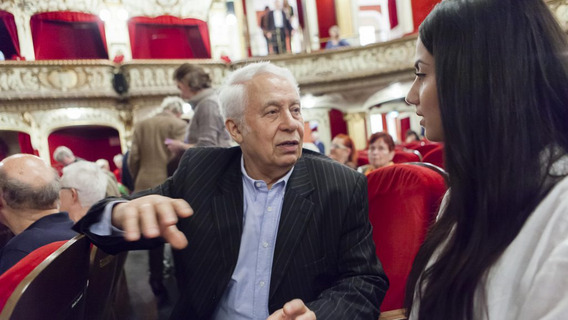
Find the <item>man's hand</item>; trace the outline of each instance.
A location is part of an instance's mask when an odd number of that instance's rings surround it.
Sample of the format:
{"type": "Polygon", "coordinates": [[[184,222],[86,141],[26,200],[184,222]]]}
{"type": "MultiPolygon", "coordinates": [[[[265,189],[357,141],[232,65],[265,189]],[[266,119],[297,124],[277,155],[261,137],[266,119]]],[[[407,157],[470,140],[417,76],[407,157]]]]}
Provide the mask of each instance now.
{"type": "Polygon", "coordinates": [[[184,199],[174,199],[158,195],[148,195],[125,203],[121,203],[115,206],[112,212],[112,225],[124,231],[126,241],[137,241],[143,235],[147,238],[155,238],[159,236],[163,237],[174,249],[184,249],[188,244],[187,239],[183,233],[177,229],[176,224],[179,218],[186,218],[192,215],[193,211],[190,205],[184,199]]]}
{"type": "Polygon", "coordinates": [[[266,319],[269,320],[315,320],[317,315],[307,307],[301,299],[295,299],[286,303],[283,308],[276,311],[266,319]]]}
{"type": "Polygon", "coordinates": [[[193,146],[194,145],[189,144],[185,144],[184,142],[177,140],[166,139],[165,144],[166,144],[168,149],[173,153],[178,153],[183,152],[193,146]]]}

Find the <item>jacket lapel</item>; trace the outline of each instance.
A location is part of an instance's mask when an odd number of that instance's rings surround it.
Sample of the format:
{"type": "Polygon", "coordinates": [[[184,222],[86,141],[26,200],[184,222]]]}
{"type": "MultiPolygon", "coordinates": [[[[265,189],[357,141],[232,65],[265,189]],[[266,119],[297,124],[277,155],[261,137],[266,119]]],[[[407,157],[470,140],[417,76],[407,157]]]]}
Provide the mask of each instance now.
{"type": "Polygon", "coordinates": [[[237,262],[243,228],[243,197],[242,178],[240,166],[240,152],[239,156],[235,156],[231,163],[226,169],[225,173],[220,178],[218,192],[212,198],[212,213],[215,222],[217,235],[222,248],[221,253],[222,259],[224,264],[234,267],[237,262]]]}
{"type": "Polygon", "coordinates": [[[314,204],[308,197],[314,189],[310,179],[308,169],[303,157],[298,160],[288,182],[287,189],[285,194],[278,231],[276,244],[273,262],[269,298],[272,298],[277,289],[294,254],[297,246],[302,238],[308,223],[313,213],[314,204]]]}

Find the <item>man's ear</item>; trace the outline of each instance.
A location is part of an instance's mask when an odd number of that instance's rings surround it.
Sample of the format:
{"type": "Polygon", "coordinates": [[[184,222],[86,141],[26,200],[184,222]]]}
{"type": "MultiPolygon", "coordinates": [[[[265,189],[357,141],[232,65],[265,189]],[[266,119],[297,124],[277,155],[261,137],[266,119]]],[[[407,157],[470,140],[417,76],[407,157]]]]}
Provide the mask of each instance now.
{"type": "Polygon", "coordinates": [[[228,119],[225,121],[225,125],[227,130],[231,136],[233,140],[239,144],[241,144],[241,143],[243,139],[243,135],[237,123],[232,119],[228,119]]]}
{"type": "Polygon", "coordinates": [[[71,192],[73,203],[78,203],[80,206],[80,202],[78,197],[78,193],[76,189],[72,188],[70,190],[71,192]]]}

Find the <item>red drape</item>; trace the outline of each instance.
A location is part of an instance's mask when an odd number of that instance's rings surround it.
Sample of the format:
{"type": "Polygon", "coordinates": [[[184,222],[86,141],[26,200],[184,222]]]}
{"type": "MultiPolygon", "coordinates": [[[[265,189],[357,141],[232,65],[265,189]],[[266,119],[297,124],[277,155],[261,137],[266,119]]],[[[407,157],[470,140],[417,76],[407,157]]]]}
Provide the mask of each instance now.
{"type": "Polygon", "coordinates": [[[165,15],[154,18],[142,17],[134,17],[129,20],[128,25],[133,59],[176,59],[199,58],[211,58],[209,34],[207,23],[201,20],[195,19],[182,19],[175,17],[165,15]]]}
{"type": "Polygon", "coordinates": [[[331,136],[332,138],[341,133],[346,134],[348,134],[347,128],[347,124],[343,118],[343,112],[339,110],[335,109],[331,109],[329,112],[330,126],[331,136]]]}
{"type": "Polygon", "coordinates": [[[431,11],[436,4],[442,1],[440,0],[412,0],[412,9],[414,28],[414,32],[418,32],[419,27],[422,22],[431,11]]]}
{"type": "Polygon", "coordinates": [[[103,22],[95,15],[77,12],[60,11],[62,12],[50,12],[40,13],[32,16],[30,23],[31,27],[35,54],[37,60],[60,59],[108,59],[105,34],[103,22]]]}
{"type": "Polygon", "coordinates": [[[397,9],[396,0],[388,0],[388,9],[390,25],[391,29],[396,28],[394,27],[398,26],[398,20],[397,9]]]}
{"type": "MultiPolygon", "coordinates": [[[[337,24],[335,9],[335,4],[334,0],[316,0],[316,4],[318,19],[318,23],[319,35],[320,39],[327,38],[329,37],[329,28],[332,26],[337,24]]],[[[326,42],[321,42],[320,45],[322,49],[325,48],[326,42]]]]}
{"type": "MultiPolygon", "coordinates": [[[[109,162],[112,172],[116,167],[113,161],[113,157],[117,154],[122,153],[118,132],[115,129],[106,127],[87,127],[80,126],[76,127],[70,127],[54,132],[48,136],[48,140],[50,157],[52,157],[53,153],[58,146],[66,146],[71,149],[75,156],[93,162],[99,159],[105,159],[109,162]]],[[[56,161],[51,158],[52,166],[59,170],[60,166],[56,161]]]]}
{"type": "Polygon", "coordinates": [[[14,19],[14,17],[11,13],[4,11],[0,11],[0,49],[4,55],[6,60],[10,59],[14,56],[20,56],[20,49],[17,30],[14,19]]]}
{"type": "Polygon", "coordinates": [[[32,147],[30,135],[26,133],[19,132],[18,135],[18,139],[21,153],[38,155],[38,151],[36,150],[32,147]]]}

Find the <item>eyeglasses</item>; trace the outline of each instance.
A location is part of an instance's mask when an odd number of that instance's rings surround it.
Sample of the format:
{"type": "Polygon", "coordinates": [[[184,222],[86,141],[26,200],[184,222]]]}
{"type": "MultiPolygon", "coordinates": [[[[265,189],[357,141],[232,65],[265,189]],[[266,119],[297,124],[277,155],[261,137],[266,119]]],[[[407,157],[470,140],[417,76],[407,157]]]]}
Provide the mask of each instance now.
{"type": "Polygon", "coordinates": [[[79,190],[78,188],[70,187],[62,187],[59,189],[64,190],[69,190],[73,189],[77,191],[79,191],[79,190]]]}
{"type": "Polygon", "coordinates": [[[331,146],[332,149],[347,149],[347,147],[343,145],[334,143],[332,143],[331,146]]]}

